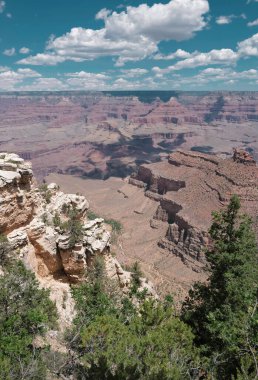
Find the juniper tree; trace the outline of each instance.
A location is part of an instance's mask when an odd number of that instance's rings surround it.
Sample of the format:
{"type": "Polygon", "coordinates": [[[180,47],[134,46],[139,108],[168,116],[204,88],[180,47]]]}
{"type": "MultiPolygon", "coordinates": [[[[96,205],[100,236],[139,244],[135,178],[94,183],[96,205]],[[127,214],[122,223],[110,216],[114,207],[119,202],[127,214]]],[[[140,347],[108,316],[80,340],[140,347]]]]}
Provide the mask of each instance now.
{"type": "Polygon", "coordinates": [[[210,273],[207,284],[198,283],[193,288],[183,308],[183,318],[191,325],[196,336],[195,340],[205,356],[209,359],[209,370],[213,379],[258,379],[257,355],[258,333],[257,293],[258,285],[257,246],[251,220],[247,215],[239,215],[240,202],[237,196],[233,196],[226,210],[219,212],[213,213],[213,221],[210,231],[212,246],[206,255],[210,273]]]}

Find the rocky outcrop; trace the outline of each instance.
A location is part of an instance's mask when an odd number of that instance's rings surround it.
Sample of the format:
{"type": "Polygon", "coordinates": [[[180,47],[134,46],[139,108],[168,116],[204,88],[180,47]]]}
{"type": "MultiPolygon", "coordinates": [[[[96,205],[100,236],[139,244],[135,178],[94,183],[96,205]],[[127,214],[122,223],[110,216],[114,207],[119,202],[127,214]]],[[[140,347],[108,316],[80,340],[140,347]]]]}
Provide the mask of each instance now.
{"type": "Polygon", "coordinates": [[[32,172],[30,164],[23,162],[25,161],[15,154],[1,153],[0,156],[0,232],[10,232],[14,229],[28,223],[34,212],[35,205],[33,201],[31,192],[32,180],[32,172]]]}
{"type": "MultiPolygon", "coordinates": [[[[86,271],[91,262],[94,255],[108,253],[110,245],[110,234],[105,225],[103,219],[88,220],[86,213],[89,207],[87,200],[83,196],[72,194],[63,194],[55,184],[44,185],[44,190],[40,190],[33,185],[31,169],[24,169],[28,166],[20,159],[18,167],[12,167],[13,171],[2,170],[2,185],[0,189],[4,202],[2,215],[0,222],[1,231],[6,234],[13,249],[18,250],[21,256],[27,254],[26,250],[33,248],[36,257],[40,257],[40,275],[55,275],[59,273],[64,273],[70,282],[77,282],[83,279],[86,271]],[[71,245],[71,233],[64,227],[65,223],[69,223],[69,212],[73,212],[78,221],[81,235],[75,243],[71,245]],[[19,201],[19,206],[12,201],[19,197],[22,190],[23,202],[19,201]],[[7,206],[11,200],[12,208],[7,206]],[[24,172],[27,176],[25,181],[24,172]],[[29,199],[31,203],[25,201],[29,199]]],[[[5,167],[9,168],[9,156],[5,155],[5,167]]]]}
{"type": "MultiPolygon", "coordinates": [[[[6,235],[10,245],[12,254],[24,261],[27,267],[34,271],[43,286],[50,288],[52,300],[56,300],[59,313],[65,324],[70,322],[73,314],[72,310],[73,304],[69,288],[70,284],[84,281],[88,270],[91,266],[94,257],[98,255],[102,256],[111,275],[115,277],[123,291],[128,292],[132,274],[123,270],[119,263],[110,253],[110,241],[111,235],[110,226],[106,225],[103,218],[88,219],[87,214],[89,204],[85,197],[78,194],[64,194],[55,183],[45,184],[38,188],[34,182],[30,164],[14,154],[2,153],[0,157],[0,233],[6,235]],[[71,317],[67,316],[64,308],[70,311],[71,317]],[[58,284],[61,280],[62,285],[58,291],[58,284]],[[66,299],[61,302],[62,296],[66,299]]],[[[154,292],[148,284],[149,291],[154,292]]]]}
{"type": "Polygon", "coordinates": [[[256,165],[256,162],[252,156],[247,152],[241,149],[237,149],[235,148],[233,152],[233,159],[235,162],[244,164],[249,165],[256,165]]]}
{"type": "MultiPolygon", "coordinates": [[[[245,152],[235,150],[232,159],[223,159],[216,156],[182,151],[178,151],[170,155],[167,162],[161,162],[153,164],[142,165],[130,183],[144,183],[146,190],[145,194],[148,198],[151,194],[158,203],[156,212],[152,218],[168,224],[167,232],[158,242],[159,246],[178,256],[195,270],[200,271],[205,263],[204,250],[209,244],[208,229],[211,223],[211,212],[226,206],[232,194],[237,194],[240,198],[243,211],[252,216],[254,221],[254,227],[258,235],[257,215],[258,211],[258,169],[255,162],[251,156],[245,152]]],[[[158,229],[158,225],[151,221],[151,225],[158,229]]]]}

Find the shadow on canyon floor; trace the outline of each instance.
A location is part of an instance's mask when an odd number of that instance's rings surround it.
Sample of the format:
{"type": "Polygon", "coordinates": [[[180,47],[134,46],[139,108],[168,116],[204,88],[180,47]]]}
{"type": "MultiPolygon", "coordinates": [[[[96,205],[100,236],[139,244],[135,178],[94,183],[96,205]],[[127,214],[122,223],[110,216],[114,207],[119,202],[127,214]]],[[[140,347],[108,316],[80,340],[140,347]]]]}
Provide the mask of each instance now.
{"type": "Polygon", "coordinates": [[[184,133],[178,133],[174,139],[162,141],[154,145],[153,137],[144,135],[140,136],[133,136],[130,140],[124,137],[120,137],[119,142],[107,145],[103,144],[93,144],[96,151],[106,158],[104,167],[98,167],[94,161],[89,157],[84,161],[95,168],[86,172],[82,167],[70,166],[64,171],[64,174],[78,175],[82,178],[89,179],[101,179],[105,180],[111,177],[115,177],[124,178],[133,173],[139,165],[146,163],[157,162],[161,160],[161,155],[166,155],[177,149],[185,142],[184,133]]]}

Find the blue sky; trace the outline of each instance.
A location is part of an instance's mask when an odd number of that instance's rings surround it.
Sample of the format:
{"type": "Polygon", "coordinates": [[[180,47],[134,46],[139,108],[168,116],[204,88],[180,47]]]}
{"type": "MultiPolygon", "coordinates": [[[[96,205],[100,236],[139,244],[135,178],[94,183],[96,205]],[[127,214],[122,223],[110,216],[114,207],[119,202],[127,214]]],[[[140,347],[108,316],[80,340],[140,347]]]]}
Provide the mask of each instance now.
{"type": "Polygon", "coordinates": [[[29,90],[144,90],[258,90],[258,0],[176,0],[166,1],[114,0],[43,0],[0,0],[0,91],[29,90]]]}

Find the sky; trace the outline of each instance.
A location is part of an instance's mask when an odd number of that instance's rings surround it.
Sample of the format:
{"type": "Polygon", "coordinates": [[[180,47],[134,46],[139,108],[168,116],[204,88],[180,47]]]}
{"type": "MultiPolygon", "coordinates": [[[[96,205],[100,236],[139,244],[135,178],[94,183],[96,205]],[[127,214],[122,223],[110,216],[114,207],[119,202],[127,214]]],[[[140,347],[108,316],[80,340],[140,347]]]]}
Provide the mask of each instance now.
{"type": "Polygon", "coordinates": [[[213,90],[247,90],[254,91],[258,90],[258,0],[158,0],[154,1],[128,0],[4,0],[0,0],[0,91],[75,90],[213,90]]]}

